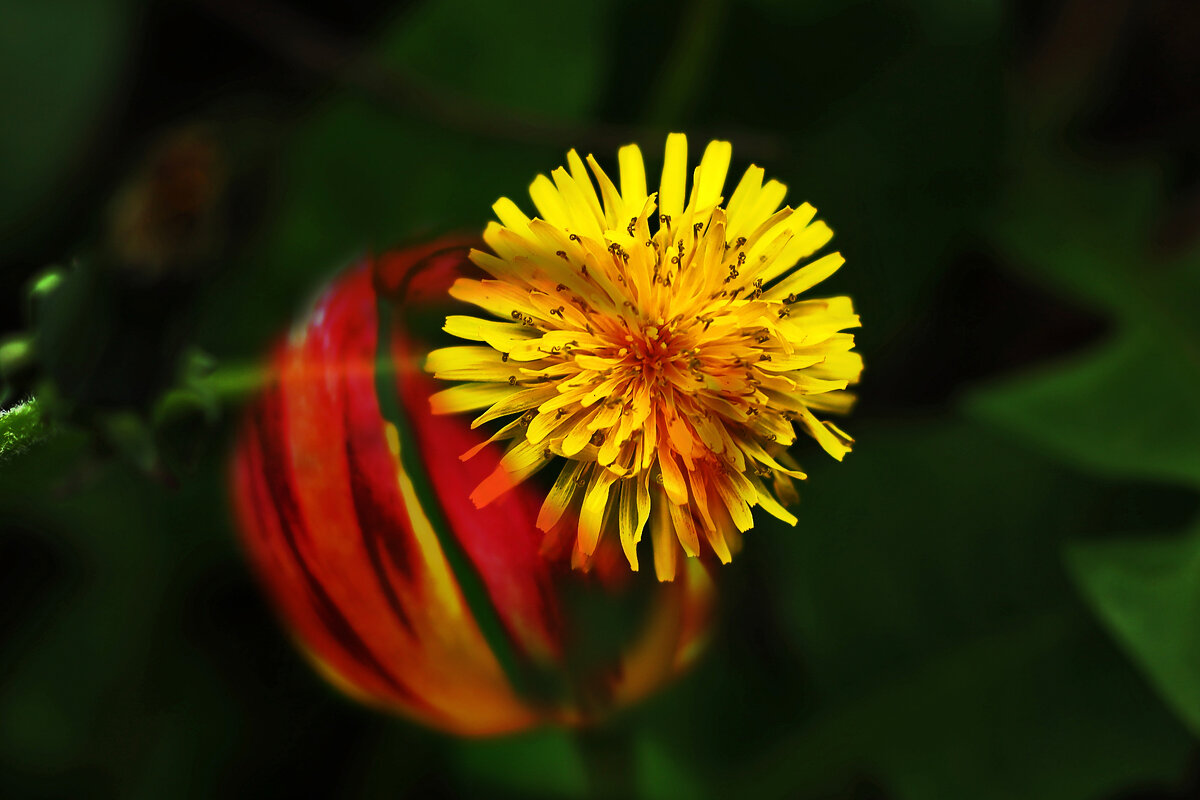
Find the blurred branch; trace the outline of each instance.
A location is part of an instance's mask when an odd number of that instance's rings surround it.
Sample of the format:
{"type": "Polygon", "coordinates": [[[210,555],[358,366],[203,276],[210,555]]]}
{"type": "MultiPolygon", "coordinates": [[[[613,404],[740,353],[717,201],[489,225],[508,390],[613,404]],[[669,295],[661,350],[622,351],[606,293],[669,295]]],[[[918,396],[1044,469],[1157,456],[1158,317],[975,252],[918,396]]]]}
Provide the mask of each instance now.
{"type": "MultiPolygon", "coordinates": [[[[379,61],[362,47],[343,40],[289,8],[268,0],[193,0],[199,6],[295,66],[359,90],[391,108],[427,119],[443,127],[490,139],[608,152],[626,143],[664,138],[668,128],[660,126],[629,126],[600,123],[577,123],[527,112],[516,112],[438,87],[379,61]]],[[[783,151],[783,142],[771,133],[744,131],[719,131],[719,135],[730,139],[739,153],[754,159],[771,159],[783,151]]],[[[672,76],[695,60],[689,49],[667,73],[672,76]]],[[[703,139],[718,132],[692,131],[703,139]]]]}

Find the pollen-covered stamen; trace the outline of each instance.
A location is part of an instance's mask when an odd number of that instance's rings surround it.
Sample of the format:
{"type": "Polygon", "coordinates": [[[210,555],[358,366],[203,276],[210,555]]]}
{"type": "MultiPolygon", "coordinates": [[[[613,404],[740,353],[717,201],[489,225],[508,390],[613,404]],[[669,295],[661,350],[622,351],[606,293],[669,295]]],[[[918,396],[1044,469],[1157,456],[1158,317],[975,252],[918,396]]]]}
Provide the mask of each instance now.
{"type": "Polygon", "coordinates": [[[474,495],[481,503],[545,465],[547,453],[570,459],[538,517],[547,532],[577,512],[574,563],[586,567],[609,519],[613,519],[625,553],[635,570],[641,530],[653,519],[655,569],[661,579],[674,575],[677,549],[694,556],[704,543],[723,561],[737,549],[755,505],[788,522],[796,521],[778,502],[795,498],[791,480],[804,476],[783,449],[794,441],[797,425],[838,459],[853,443],[838,427],[818,420],[813,412],[845,412],[853,399],[844,390],[856,381],[862,365],[845,330],[859,324],[848,299],[805,300],[802,294],[841,266],[836,253],[794,270],[832,236],[810,205],[780,208],[785,188],[751,166],[726,200],[721,196],[730,156],[728,143],[710,143],[686,191],[686,141],[670,136],[659,192],[648,194],[641,156],[633,146],[621,150],[619,189],[589,155],[594,185],[576,154],[568,156],[572,168],[535,181],[530,192],[540,217],[530,219],[506,198],[494,205],[500,224],[491,224],[483,236],[495,255],[476,251],[471,257],[492,279],[456,282],[452,294],[502,319],[501,323],[456,316],[447,321],[448,332],[488,345],[448,348],[430,353],[429,368],[442,378],[476,382],[453,387],[433,397],[435,409],[448,412],[485,409],[474,424],[517,415],[491,438],[514,442],[497,472],[474,495]]]}

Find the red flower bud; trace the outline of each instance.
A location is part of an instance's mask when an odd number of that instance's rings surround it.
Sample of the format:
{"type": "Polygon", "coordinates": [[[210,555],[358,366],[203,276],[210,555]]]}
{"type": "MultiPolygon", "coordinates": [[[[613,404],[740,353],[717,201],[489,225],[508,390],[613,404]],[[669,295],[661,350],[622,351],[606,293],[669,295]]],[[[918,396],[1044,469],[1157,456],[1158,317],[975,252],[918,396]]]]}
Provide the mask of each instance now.
{"type": "Polygon", "coordinates": [[[322,296],[306,321],[276,353],[272,382],[250,406],[234,457],[232,480],[236,513],[251,562],[305,653],[331,682],[358,699],[458,734],[494,734],[545,723],[580,724],[648,693],[684,668],[700,647],[711,617],[713,590],[706,568],[694,559],[676,582],[659,584],[650,575],[630,575],[615,544],[588,574],[570,568],[569,546],[547,550],[536,521],[544,490],[524,484],[480,510],[468,500],[471,492],[496,466],[502,453],[462,416],[433,416],[427,397],[439,387],[421,371],[421,325],[437,326],[451,301],[445,291],[453,277],[471,270],[465,248],[442,242],[365,262],[341,276],[322,296]],[[464,463],[459,455],[479,445],[484,450],[464,463]]]}

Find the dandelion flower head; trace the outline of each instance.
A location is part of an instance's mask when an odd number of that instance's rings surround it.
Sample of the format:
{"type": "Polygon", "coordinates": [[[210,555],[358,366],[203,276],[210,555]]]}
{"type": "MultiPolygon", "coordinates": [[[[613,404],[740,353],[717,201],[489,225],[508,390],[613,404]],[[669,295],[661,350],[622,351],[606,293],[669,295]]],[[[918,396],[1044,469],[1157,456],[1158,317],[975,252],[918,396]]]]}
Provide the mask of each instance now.
{"type": "Polygon", "coordinates": [[[539,512],[538,527],[554,537],[573,535],[572,563],[587,569],[603,536],[618,536],[631,568],[638,569],[638,542],[649,525],[657,577],[672,580],[680,552],[695,557],[705,548],[727,563],[753,524],[753,506],[794,526],[797,518],[783,506],[797,499],[793,480],[806,478],[787,450],[801,430],[839,461],[851,448],[852,438],[821,416],[848,412],[863,364],[848,330],[860,325],[849,297],[807,298],[804,293],[839,269],[844,259],[836,252],[812,259],[833,237],[810,204],[782,208],[786,187],[751,165],[726,200],[722,194],[732,153],[729,142],[709,142],[688,186],[687,137],[673,133],[667,140],[659,191],[649,193],[643,160],[636,144],[619,149],[619,188],[592,157],[569,152],[566,167],[535,178],[529,192],[538,216],[530,218],[509,198],[498,199],[483,238],[492,252],[471,251],[471,258],[490,278],[456,280],[450,294],[485,311],[490,317],[449,316],[444,330],[478,344],[441,348],[430,353],[426,368],[445,380],[464,381],[432,396],[438,414],[482,410],[473,425],[506,419],[490,440],[510,442],[499,466],[471,495],[480,508],[552,462],[563,465],[539,512]]]}

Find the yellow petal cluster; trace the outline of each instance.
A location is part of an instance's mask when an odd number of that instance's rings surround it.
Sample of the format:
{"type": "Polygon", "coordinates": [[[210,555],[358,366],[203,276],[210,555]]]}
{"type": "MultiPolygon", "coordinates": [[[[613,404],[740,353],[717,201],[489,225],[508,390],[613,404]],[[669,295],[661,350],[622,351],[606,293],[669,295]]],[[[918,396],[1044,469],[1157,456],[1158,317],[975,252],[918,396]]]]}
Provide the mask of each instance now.
{"type": "Polygon", "coordinates": [[[491,438],[510,442],[500,465],[471,495],[481,507],[560,457],[567,459],[541,509],[538,526],[552,536],[574,528],[573,564],[586,569],[602,536],[617,534],[632,569],[638,569],[637,545],[649,524],[657,577],[672,580],[680,551],[694,558],[706,547],[727,563],[753,524],[752,506],[794,525],[797,519],[782,506],[796,497],[792,480],[806,477],[786,451],[800,429],[839,461],[850,449],[851,437],[815,414],[848,412],[863,364],[849,332],[860,324],[849,297],[807,298],[804,293],[839,269],[844,259],[835,252],[811,260],[833,237],[812,206],[782,207],[786,187],[751,165],[726,200],[723,194],[731,153],[729,142],[709,142],[688,186],[687,139],[682,133],[668,136],[658,193],[648,193],[643,157],[635,144],[619,149],[619,188],[592,157],[569,152],[566,167],[536,178],[529,191],[538,216],[530,218],[511,200],[501,197],[483,237],[492,252],[472,251],[471,260],[491,278],[457,280],[450,294],[487,312],[490,317],[450,316],[445,331],[478,344],[443,348],[430,353],[426,367],[439,378],[463,382],[432,396],[438,414],[483,410],[473,425],[508,419],[491,438]]]}

